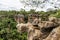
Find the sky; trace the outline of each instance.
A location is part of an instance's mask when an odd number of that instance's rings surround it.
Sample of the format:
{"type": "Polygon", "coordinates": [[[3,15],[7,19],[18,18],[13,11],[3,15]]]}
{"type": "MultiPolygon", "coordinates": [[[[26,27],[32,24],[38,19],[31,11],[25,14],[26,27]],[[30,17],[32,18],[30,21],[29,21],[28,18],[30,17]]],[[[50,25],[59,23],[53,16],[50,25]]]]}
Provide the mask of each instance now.
{"type": "MultiPolygon", "coordinates": [[[[21,10],[22,8],[28,11],[28,10],[33,9],[35,9],[35,7],[28,7],[28,6],[24,8],[24,4],[21,3],[20,0],[0,0],[0,10],[21,10]]],[[[48,11],[46,10],[50,9],[54,10],[55,9],[54,6],[60,7],[60,0],[47,0],[48,2],[43,3],[42,5],[44,5],[44,8],[38,8],[35,10],[40,11],[48,11]],[[52,2],[55,4],[51,4],[49,2],[52,2]]]]}

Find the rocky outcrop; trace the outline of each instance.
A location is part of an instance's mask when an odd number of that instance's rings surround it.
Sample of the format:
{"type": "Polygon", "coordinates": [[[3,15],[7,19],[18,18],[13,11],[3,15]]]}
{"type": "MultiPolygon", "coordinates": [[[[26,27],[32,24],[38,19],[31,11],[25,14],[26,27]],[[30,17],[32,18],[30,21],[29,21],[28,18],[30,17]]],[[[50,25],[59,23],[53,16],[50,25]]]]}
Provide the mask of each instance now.
{"type": "Polygon", "coordinates": [[[52,31],[48,36],[46,39],[43,40],[60,40],[60,26],[56,28],[52,30],[52,31]]]}
{"type": "Polygon", "coordinates": [[[27,38],[29,40],[36,40],[40,39],[40,38],[42,34],[40,30],[39,29],[35,29],[35,27],[30,23],[25,24],[21,23],[22,24],[19,24],[16,26],[19,32],[27,32],[28,33],[27,38]],[[27,30],[24,30],[25,29],[27,30]]]}
{"type": "Polygon", "coordinates": [[[31,23],[30,22],[28,22],[24,24],[24,23],[17,24],[16,28],[17,27],[18,32],[22,33],[27,32],[29,34],[27,35],[27,40],[60,40],[60,19],[54,17],[49,18],[49,21],[43,21],[39,19],[36,19],[31,23]],[[32,23],[33,23],[33,24],[32,23]],[[37,24],[36,24],[37,23],[37,24]]]}

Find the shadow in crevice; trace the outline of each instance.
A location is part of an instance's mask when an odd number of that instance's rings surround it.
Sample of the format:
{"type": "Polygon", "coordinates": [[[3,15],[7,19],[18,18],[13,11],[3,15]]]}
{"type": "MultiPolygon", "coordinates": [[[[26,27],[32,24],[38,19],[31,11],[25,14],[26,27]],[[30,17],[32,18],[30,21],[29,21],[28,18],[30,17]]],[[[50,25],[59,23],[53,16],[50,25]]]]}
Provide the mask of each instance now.
{"type": "Polygon", "coordinates": [[[59,26],[54,26],[54,27],[42,28],[41,31],[43,33],[42,38],[45,39],[51,32],[51,31],[57,27],[59,26]]]}

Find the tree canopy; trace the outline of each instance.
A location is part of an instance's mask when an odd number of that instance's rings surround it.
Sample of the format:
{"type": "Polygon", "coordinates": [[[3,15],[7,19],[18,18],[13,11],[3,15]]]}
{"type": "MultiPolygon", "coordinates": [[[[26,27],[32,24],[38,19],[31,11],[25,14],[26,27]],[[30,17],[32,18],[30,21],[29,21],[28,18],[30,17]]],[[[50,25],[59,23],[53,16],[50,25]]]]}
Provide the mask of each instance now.
{"type": "Polygon", "coordinates": [[[20,0],[21,3],[24,4],[24,7],[28,6],[29,7],[34,7],[38,8],[38,7],[43,8],[47,5],[45,4],[50,4],[52,7],[52,4],[54,8],[59,8],[60,4],[58,2],[60,1],[56,0],[20,0]]]}

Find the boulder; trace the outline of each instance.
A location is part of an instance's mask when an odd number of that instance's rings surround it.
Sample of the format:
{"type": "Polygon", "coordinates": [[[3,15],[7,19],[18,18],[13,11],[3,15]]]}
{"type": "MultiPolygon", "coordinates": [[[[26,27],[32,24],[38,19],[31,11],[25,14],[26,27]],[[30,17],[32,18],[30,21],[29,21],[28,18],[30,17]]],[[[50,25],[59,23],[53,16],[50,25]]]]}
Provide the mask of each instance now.
{"type": "Polygon", "coordinates": [[[37,25],[41,28],[49,28],[58,26],[59,25],[55,23],[50,21],[42,21],[37,25]]]}
{"type": "Polygon", "coordinates": [[[58,27],[52,30],[52,31],[46,39],[43,40],[60,40],[60,26],[58,26],[58,27]]]}
{"type": "Polygon", "coordinates": [[[17,24],[17,26],[16,26],[18,31],[21,33],[26,32],[27,32],[27,39],[30,40],[37,40],[42,39],[42,35],[43,35],[41,31],[38,29],[37,29],[30,23],[25,24],[21,23],[22,24],[17,24]]]}
{"type": "Polygon", "coordinates": [[[42,38],[44,39],[49,35],[52,30],[58,26],[59,25],[55,23],[50,21],[40,21],[42,22],[38,24],[39,27],[41,32],[43,33],[42,38]]]}

